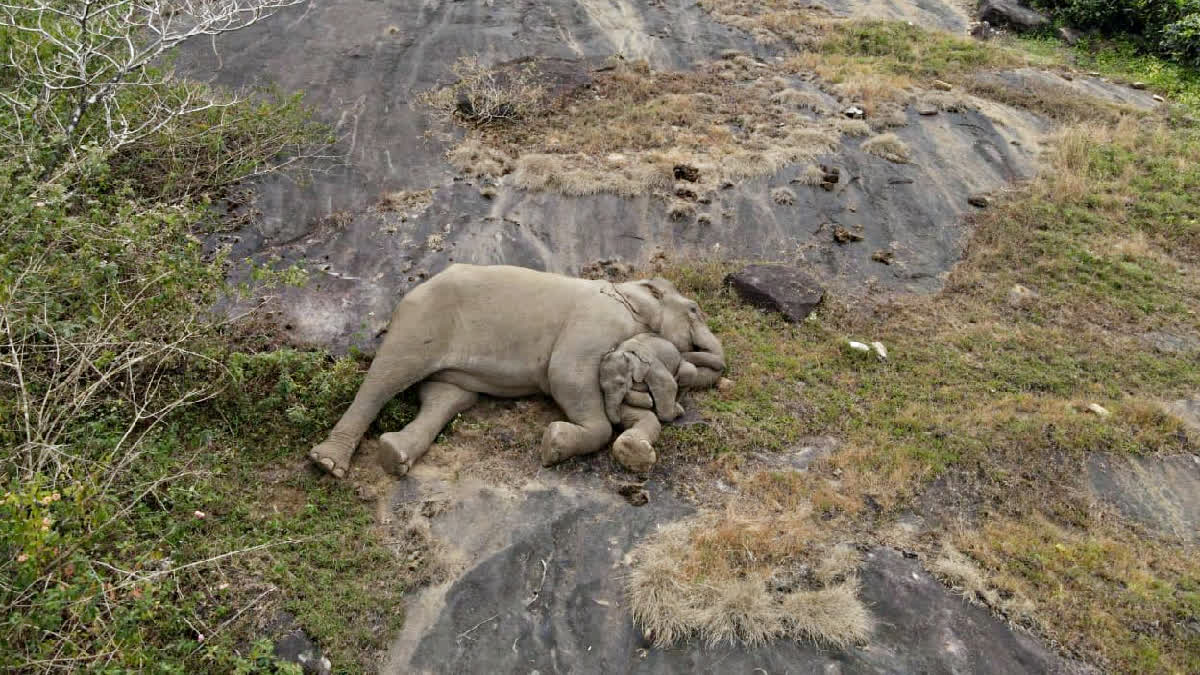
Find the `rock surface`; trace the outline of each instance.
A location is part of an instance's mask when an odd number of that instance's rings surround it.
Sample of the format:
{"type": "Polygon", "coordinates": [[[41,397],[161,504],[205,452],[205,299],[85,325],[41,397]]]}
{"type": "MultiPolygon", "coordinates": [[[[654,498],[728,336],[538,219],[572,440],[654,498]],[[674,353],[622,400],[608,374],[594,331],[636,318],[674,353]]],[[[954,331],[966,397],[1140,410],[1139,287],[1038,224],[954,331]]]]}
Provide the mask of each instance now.
{"type": "Polygon", "coordinates": [[[1189,454],[1145,457],[1096,454],[1088,457],[1087,466],[1090,486],[1097,498],[1113,507],[1123,516],[1159,533],[1186,541],[1200,542],[1200,456],[1189,454]]]}
{"type": "MultiPolygon", "coordinates": [[[[446,142],[425,138],[430,116],[415,100],[419,93],[446,82],[457,57],[478,53],[490,65],[537,55],[559,83],[579,82],[613,53],[646,60],[657,69],[684,68],[733,48],[764,59],[770,54],[744,33],[715,22],[692,1],[633,3],[626,0],[559,0],[543,3],[442,2],[413,4],[396,0],[334,0],[289,9],[247,30],[221,37],[216,46],[195,44],[180,57],[186,71],[231,87],[273,82],[288,91],[304,89],[308,102],[345,137],[348,165],[303,185],[275,178],[259,186],[258,221],[209,245],[229,244],[231,259],[281,266],[297,265],[310,272],[307,286],[274,289],[273,317],[289,343],[373,350],[397,297],[452,262],[506,263],[575,274],[595,260],[617,259],[640,265],[665,250],[673,257],[719,254],[738,258],[793,261],[858,293],[873,288],[929,292],[941,287],[940,276],[958,259],[967,230],[961,216],[971,207],[951,196],[994,190],[1035,173],[1040,135],[1051,127],[1036,116],[1000,106],[928,116],[908,110],[908,125],[894,131],[911,150],[910,164],[896,165],[859,150],[860,138],[846,138],[839,152],[816,161],[841,168],[840,181],[828,187],[798,185],[793,205],[776,204],[770,188],[799,178],[806,167],[798,164],[719,192],[703,214],[672,221],[666,200],[602,195],[575,197],[520,191],[501,180],[482,195],[477,181],[457,175],[445,160],[446,142]],[[830,241],[830,225],[864,225],[867,252],[897,245],[898,264],[879,266],[866,254],[830,241]],[[383,193],[430,190],[430,204],[403,220],[373,207],[383,193]]],[[[841,15],[885,16],[964,31],[967,17],[952,3],[884,3],[835,1],[830,8],[841,15]]],[[[245,279],[245,267],[237,268],[235,280],[245,279]]]]}
{"type": "Polygon", "coordinates": [[[986,21],[993,26],[1007,26],[1019,32],[1033,30],[1046,25],[1050,22],[1045,16],[1013,0],[983,0],[979,5],[978,18],[982,21],[986,21]]]}
{"type": "Polygon", "coordinates": [[[787,320],[793,322],[801,321],[811,313],[821,301],[824,295],[824,289],[809,273],[796,267],[784,265],[751,265],[727,277],[725,281],[747,302],[762,309],[779,312],[787,320]]]}
{"type": "Polygon", "coordinates": [[[329,675],[332,671],[332,665],[328,658],[324,657],[321,651],[301,629],[295,629],[285,635],[276,642],[274,650],[275,656],[281,660],[300,665],[304,673],[308,675],[329,675]]]}
{"type": "Polygon", "coordinates": [[[863,598],[879,623],[868,644],[840,650],[786,640],[755,648],[725,645],[710,649],[691,642],[671,649],[655,649],[632,622],[623,584],[629,571],[627,555],[638,540],[662,524],[686,516],[691,510],[657,483],[648,483],[649,504],[634,508],[597,476],[566,477],[553,473],[515,489],[469,481],[449,482],[427,476],[402,484],[394,503],[431,498],[446,500],[447,508],[432,519],[433,531],[455,549],[448,553],[462,562],[462,573],[444,584],[425,590],[408,608],[405,626],[381,670],[386,673],[719,673],[850,672],[873,673],[925,672],[1020,673],[1070,672],[1072,668],[1032,638],[1012,630],[981,608],[967,603],[922,570],[917,562],[887,548],[867,551],[861,573],[863,598]]]}
{"type": "Polygon", "coordinates": [[[831,456],[842,445],[838,439],[828,436],[817,436],[802,439],[785,450],[777,453],[767,452],[758,452],[753,455],[758,461],[770,467],[782,470],[801,471],[806,471],[813,463],[831,456]]]}

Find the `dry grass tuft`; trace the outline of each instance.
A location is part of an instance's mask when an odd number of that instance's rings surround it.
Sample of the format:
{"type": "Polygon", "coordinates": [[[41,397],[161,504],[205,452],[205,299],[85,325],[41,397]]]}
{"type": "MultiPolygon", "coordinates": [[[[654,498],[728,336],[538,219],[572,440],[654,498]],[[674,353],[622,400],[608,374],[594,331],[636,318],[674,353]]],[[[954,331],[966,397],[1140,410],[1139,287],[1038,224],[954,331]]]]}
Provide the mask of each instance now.
{"type": "Polygon", "coordinates": [[[376,206],[378,210],[397,212],[410,217],[425,210],[432,203],[433,189],[428,189],[417,191],[394,191],[383,194],[376,206]]]}
{"type": "Polygon", "coordinates": [[[874,623],[872,616],[858,596],[858,583],[855,578],[823,589],[789,593],[783,599],[782,609],[789,636],[797,640],[808,639],[839,648],[845,648],[864,641],[870,636],[874,623]]]}
{"type": "Polygon", "coordinates": [[[779,186],[771,190],[770,195],[774,202],[781,205],[790,205],[794,204],[796,197],[795,193],[789,188],[783,186],[779,186]]]}
{"type": "Polygon", "coordinates": [[[827,102],[825,97],[815,92],[790,88],[786,88],[771,96],[771,102],[797,108],[810,110],[822,114],[831,114],[832,110],[827,102]]]}
{"type": "Polygon", "coordinates": [[[793,183],[804,185],[820,185],[824,180],[826,173],[821,167],[815,164],[808,164],[805,168],[797,177],[792,180],[793,183]]]}
{"type": "Polygon", "coordinates": [[[863,137],[871,134],[872,130],[869,124],[863,120],[859,119],[844,119],[837,120],[836,126],[841,133],[847,136],[854,137],[863,137]]]}
{"type": "Polygon", "coordinates": [[[468,138],[448,152],[447,157],[453,167],[459,171],[473,177],[499,177],[512,171],[513,163],[511,157],[501,151],[486,145],[477,139],[468,138]]]}
{"type": "Polygon", "coordinates": [[[990,588],[983,573],[976,564],[950,545],[946,545],[940,556],[928,564],[928,570],[941,580],[962,594],[964,598],[972,602],[993,606],[998,603],[999,597],[995,589],[990,588]]]}
{"type": "Polygon", "coordinates": [[[909,147],[893,133],[883,133],[864,141],[861,146],[862,150],[881,157],[895,163],[906,163],[909,159],[909,147]]]}
{"type": "Polygon", "coordinates": [[[668,646],[695,637],[710,645],[740,643],[755,646],[776,638],[806,639],[841,647],[867,638],[872,626],[870,614],[857,596],[857,579],[852,575],[859,561],[850,547],[830,547],[813,542],[812,555],[826,554],[815,572],[796,572],[795,556],[781,554],[785,550],[803,550],[796,537],[808,538],[810,524],[806,518],[797,518],[781,527],[780,520],[766,521],[726,514],[723,518],[711,514],[663,528],[638,547],[628,587],[635,620],[657,645],[668,646]]]}

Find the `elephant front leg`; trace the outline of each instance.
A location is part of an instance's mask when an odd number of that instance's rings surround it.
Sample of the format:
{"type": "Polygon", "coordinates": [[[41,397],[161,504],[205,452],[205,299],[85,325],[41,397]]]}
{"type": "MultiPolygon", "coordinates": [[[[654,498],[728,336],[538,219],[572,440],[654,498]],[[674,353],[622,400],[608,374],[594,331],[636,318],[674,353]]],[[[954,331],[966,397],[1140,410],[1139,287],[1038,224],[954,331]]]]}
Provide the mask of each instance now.
{"type": "Polygon", "coordinates": [[[628,470],[640,473],[648,472],[656,462],[657,458],[653,444],[658,438],[661,431],[661,425],[657,416],[652,410],[626,405],[621,405],[621,422],[625,429],[612,445],[613,458],[628,470]]]}
{"type": "Polygon", "coordinates": [[[381,434],[380,441],[383,447],[381,462],[385,470],[397,476],[405,476],[416,461],[426,453],[438,434],[455,416],[469,408],[478,400],[478,394],[449,383],[433,381],[425,381],[420,385],[419,392],[421,406],[416,417],[400,431],[381,434]]]}

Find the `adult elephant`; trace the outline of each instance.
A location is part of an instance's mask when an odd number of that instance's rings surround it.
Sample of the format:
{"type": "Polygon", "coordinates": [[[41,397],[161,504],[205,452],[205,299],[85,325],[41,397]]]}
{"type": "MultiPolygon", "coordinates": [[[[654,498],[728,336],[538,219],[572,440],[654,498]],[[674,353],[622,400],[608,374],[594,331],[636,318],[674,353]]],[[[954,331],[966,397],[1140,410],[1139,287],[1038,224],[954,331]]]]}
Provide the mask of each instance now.
{"type": "Polygon", "coordinates": [[[310,458],[329,473],[342,478],[361,437],[387,400],[420,381],[420,410],[415,419],[399,431],[381,435],[384,467],[403,476],[427,450],[438,433],[453,417],[477,401],[479,393],[509,398],[540,393],[550,394],[569,420],[551,423],[542,436],[541,459],[546,467],[576,455],[598,451],[610,440],[612,431],[599,381],[599,366],[604,355],[632,336],[647,332],[659,333],[677,347],[685,359],[697,365],[699,374],[693,386],[712,386],[724,368],[722,345],[708,328],[698,304],[680,294],[669,281],[657,279],[615,283],[574,278],[516,267],[454,264],[408,293],[396,306],[385,337],[354,400],[325,441],[311,449],[310,458]]]}

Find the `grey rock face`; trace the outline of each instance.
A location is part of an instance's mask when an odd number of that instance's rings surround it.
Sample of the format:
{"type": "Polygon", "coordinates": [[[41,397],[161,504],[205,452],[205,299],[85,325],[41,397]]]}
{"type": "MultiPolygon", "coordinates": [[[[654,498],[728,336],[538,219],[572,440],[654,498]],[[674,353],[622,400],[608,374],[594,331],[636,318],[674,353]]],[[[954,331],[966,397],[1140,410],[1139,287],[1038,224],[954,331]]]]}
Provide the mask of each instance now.
{"type": "Polygon", "coordinates": [[[383,670],[388,673],[750,673],[760,669],[770,673],[848,672],[863,673],[1069,673],[1070,667],[1029,636],[1012,630],[981,607],[968,604],[922,570],[918,562],[889,549],[870,549],[861,570],[862,596],[878,623],[869,643],[844,650],[786,640],[753,649],[729,644],[710,648],[691,642],[669,649],[655,649],[633,623],[624,589],[628,551],[655,527],[687,515],[689,508],[653,482],[647,485],[649,504],[635,508],[593,476],[571,481],[550,477],[555,482],[512,492],[485,487],[453,487],[452,507],[433,519],[434,532],[459,545],[467,567],[459,577],[416,598],[407,613],[406,625],[383,670]]]}
{"type": "MultiPolygon", "coordinates": [[[[257,187],[261,219],[226,238],[232,259],[284,267],[296,264],[310,273],[306,286],[274,289],[273,318],[290,344],[373,350],[398,296],[451,263],[510,264],[573,274],[595,260],[618,259],[638,266],[663,251],[673,258],[712,254],[757,260],[795,260],[824,277],[854,286],[917,291],[936,291],[942,273],[958,260],[966,230],[961,217],[970,207],[951,195],[993,190],[1033,174],[1043,120],[1021,113],[1001,125],[982,113],[967,111],[923,117],[912,110],[908,126],[895,130],[913,153],[909,164],[895,165],[858,150],[861,139],[847,138],[835,156],[814,159],[841,168],[840,181],[820,187],[799,185],[793,205],[779,204],[770,198],[771,187],[799,178],[805,167],[796,165],[718,192],[700,214],[671,220],[667,201],[648,196],[631,199],[613,195],[574,197],[517,190],[502,179],[482,193],[478,181],[457,175],[444,158],[448,141],[426,137],[431,116],[415,99],[421,92],[450,81],[450,67],[459,56],[477,55],[489,66],[535,56],[558,83],[580,82],[614,53],[648,60],[655,69],[681,69],[733,48],[763,59],[771,54],[746,34],[716,22],[694,3],[678,0],[650,3],[598,0],[505,3],[469,2],[410,3],[397,0],[332,0],[287,10],[247,30],[221,37],[215,57],[209,43],[191,45],[179,59],[188,74],[234,87],[273,82],[286,91],[305,90],[307,102],[346,139],[347,166],[303,184],[271,177],[257,187]],[[405,218],[373,208],[383,193],[430,190],[430,206],[405,218]],[[863,229],[865,252],[830,241],[831,224],[863,229]],[[890,248],[897,241],[897,264],[883,266],[870,261],[869,251],[890,248]]],[[[921,25],[966,28],[960,9],[937,0],[922,4],[921,25]]],[[[874,0],[847,0],[830,7],[839,15],[888,8],[874,0]]],[[[233,281],[245,280],[245,268],[238,267],[233,281]]],[[[686,185],[689,171],[683,166],[679,180],[686,185]]]]}
{"type": "Polygon", "coordinates": [[[1048,19],[1041,14],[1013,0],[983,0],[979,5],[978,18],[982,21],[986,21],[993,26],[1007,26],[1018,32],[1022,32],[1039,28],[1049,23],[1048,19]]]}
{"type": "Polygon", "coordinates": [[[785,319],[792,322],[801,321],[811,313],[823,298],[824,290],[818,282],[805,271],[793,266],[779,265],[751,265],[738,272],[729,275],[725,281],[746,301],[755,306],[782,314],[785,319]]]}
{"type": "Polygon", "coordinates": [[[1089,482],[1093,492],[1099,499],[1115,508],[1121,515],[1160,533],[1193,542],[1200,541],[1200,457],[1190,454],[1153,457],[1123,456],[1104,454],[1096,454],[1088,458],[1087,465],[1089,482]]]}
{"type": "Polygon", "coordinates": [[[1153,347],[1156,351],[1166,354],[1190,354],[1200,352],[1200,338],[1192,335],[1162,331],[1152,331],[1144,333],[1140,336],[1145,343],[1153,347]]]}

